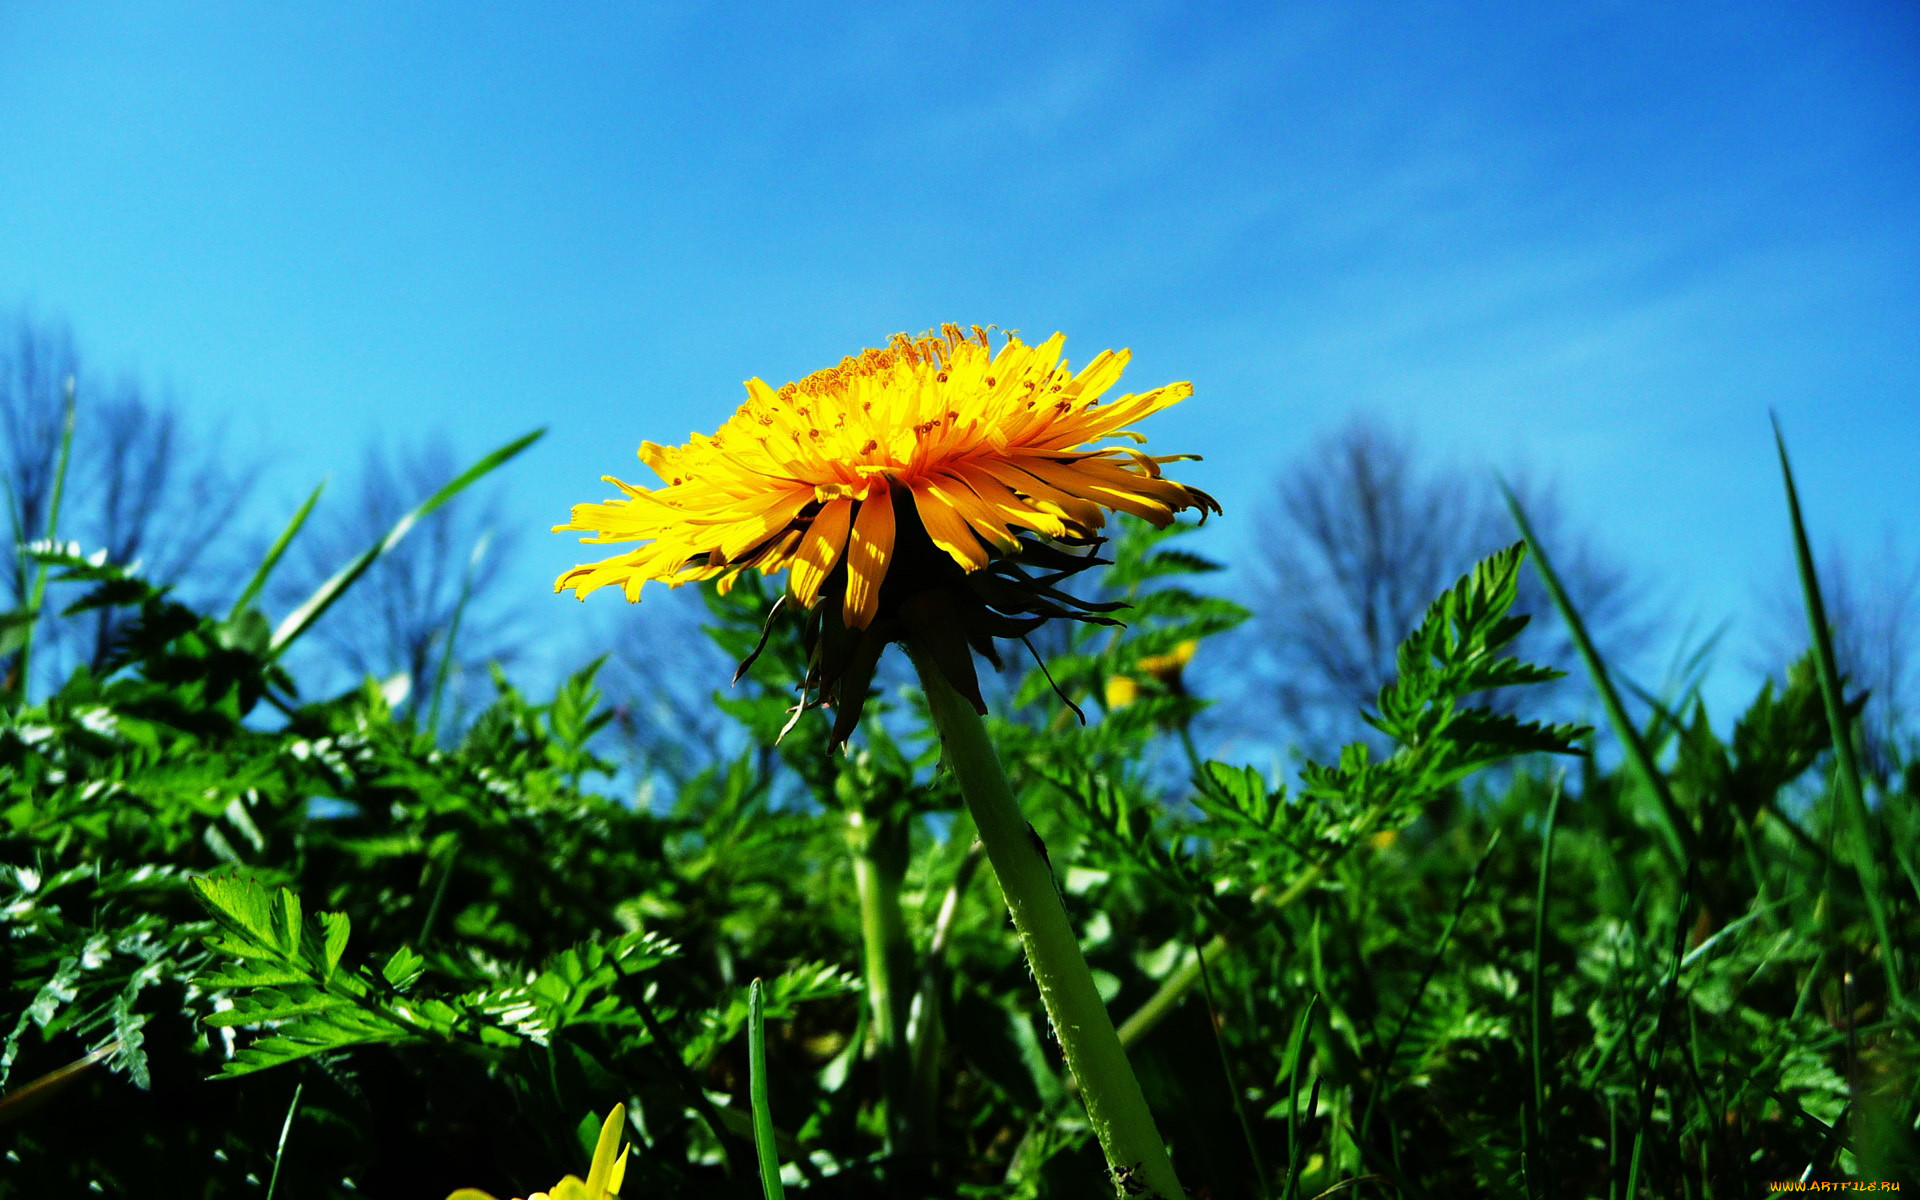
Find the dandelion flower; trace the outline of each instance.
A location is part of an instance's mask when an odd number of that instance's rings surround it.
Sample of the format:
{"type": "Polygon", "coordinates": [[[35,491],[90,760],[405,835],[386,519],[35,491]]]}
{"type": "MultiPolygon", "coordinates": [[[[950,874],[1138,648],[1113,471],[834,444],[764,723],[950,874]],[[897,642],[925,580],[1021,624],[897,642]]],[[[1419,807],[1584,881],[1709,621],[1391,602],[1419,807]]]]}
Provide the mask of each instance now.
{"type": "MultiPolygon", "coordinates": [[[[1186,639],[1166,653],[1139,658],[1136,666],[1141,673],[1172,695],[1185,695],[1184,671],[1197,652],[1197,639],[1186,639]]],[[[1108,678],[1104,689],[1106,709],[1116,711],[1135,702],[1141,693],[1140,683],[1130,675],[1116,675],[1108,678]]]]}
{"type": "Polygon", "coordinates": [[[1191,663],[1198,649],[1198,639],[1185,639],[1165,654],[1142,657],[1138,663],[1138,668],[1166,688],[1177,693],[1182,690],[1184,669],[1191,663]]]}
{"type": "MultiPolygon", "coordinates": [[[[849,693],[855,714],[881,647],[935,621],[957,622],[971,647],[992,657],[991,638],[1019,636],[1050,616],[1085,616],[1098,609],[1052,587],[1093,559],[1059,549],[1095,547],[1108,512],[1127,512],[1164,528],[1181,510],[1220,511],[1208,494],[1163,477],[1160,467],[1191,456],[1152,457],[1109,440],[1145,441],[1130,425],[1191,395],[1191,384],[1177,383],[1103,402],[1128,362],[1127,352],[1103,352],[1075,374],[1062,358],[1063,335],[1031,347],[1009,334],[996,352],[985,329],[947,325],[939,332],[904,336],[775,390],[757,378],[747,382],[748,401],[715,433],[672,448],[644,442],[638,454],[664,485],[648,489],[606,477],[623,495],[605,503],[576,505],[564,530],[591,533],[585,544],[641,542],[639,548],[565,572],[555,584],[580,596],[617,584],[635,602],[646,583],[714,580],[724,593],[744,570],[787,574],[786,598],[811,614],[817,669],[812,682],[828,700],[849,693]]],[[[942,668],[977,702],[971,667],[948,650],[942,668]]],[[[852,722],[843,710],[835,740],[852,722]]]]}
{"type": "MultiPolygon", "coordinates": [[[[583,1180],[571,1174],[565,1176],[549,1191],[532,1193],[526,1200],[617,1200],[624,1178],[627,1150],[621,1146],[625,1110],[617,1106],[609,1113],[602,1126],[587,1178],[583,1180]]],[[[478,1189],[462,1188],[449,1195],[447,1200],[495,1200],[490,1194],[478,1189]]]]}

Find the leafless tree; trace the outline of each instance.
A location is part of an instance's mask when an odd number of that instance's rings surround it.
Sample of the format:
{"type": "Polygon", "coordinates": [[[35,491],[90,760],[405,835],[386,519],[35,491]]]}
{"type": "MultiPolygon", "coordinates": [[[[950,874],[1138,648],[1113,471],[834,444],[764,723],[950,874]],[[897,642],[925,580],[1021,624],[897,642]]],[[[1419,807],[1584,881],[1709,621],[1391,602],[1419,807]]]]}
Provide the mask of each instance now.
{"type": "MultiPolygon", "coordinates": [[[[598,679],[615,716],[609,732],[644,789],[658,782],[671,794],[700,771],[723,765],[744,746],[736,723],[712,702],[716,691],[727,694],[727,681],[736,668],[702,630],[707,620],[697,587],[677,590],[650,589],[644,604],[634,606],[603,605],[598,616],[599,644],[614,648],[598,679]]],[[[750,681],[735,686],[750,689],[750,681]]]]}
{"type": "MultiPolygon", "coordinates": [[[[1254,616],[1244,635],[1251,694],[1241,712],[1241,722],[1268,738],[1279,733],[1310,753],[1322,753],[1365,733],[1356,716],[1394,676],[1394,651],[1436,597],[1483,557],[1519,539],[1492,471],[1424,464],[1412,437],[1360,416],[1315,444],[1286,468],[1260,524],[1250,599],[1254,616]]],[[[1614,661],[1628,656],[1643,630],[1635,614],[1635,592],[1625,572],[1569,527],[1551,490],[1521,478],[1510,483],[1590,631],[1614,661]]],[[[1527,659],[1579,673],[1577,652],[1533,573],[1524,574],[1518,608],[1533,618],[1519,646],[1527,659]]],[[[1546,696],[1532,688],[1518,703],[1535,712],[1546,696]]],[[[1490,703],[1513,702],[1496,694],[1490,703]]]]}
{"type": "MultiPolygon", "coordinates": [[[[454,719],[488,694],[488,663],[511,663],[523,646],[512,607],[500,603],[500,581],[518,541],[501,512],[501,495],[482,484],[459,495],[422,521],[357,581],[316,625],[300,652],[318,670],[334,669],[336,683],[404,676],[414,710],[426,717],[444,664],[447,669],[447,705],[454,719]]],[[[459,469],[449,442],[438,437],[392,455],[376,445],[367,451],[360,473],[343,495],[323,498],[273,593],[283,607],[292,608],[360,553],[379,542],[405,514],[454,478],[459,469]]]]}
{"type": "MultiPolygon", "coordinates": [[[[189,434],[174,398],[154,399],[130,376],[108,386],[86,373],[66,325],[39,322],[24,314],[16,318],[0,360],[0,425],[4,425],[4,477],[15,550],[8,560],[6,584],[11,609],[25,606],[37,568],[24,546],[46,535],[71,393],[75,424],[57,534],[161,584],[177,585],[193,599],[212,602],[240,571],[244,557],[232,526],[257,473],[251,464],[235,464],[213,436],[189,434]]],[[[109,652],[125,611],[100,609],[77,621],[59,619],[58,611],[70,598],[57,589],[49,592],[37,642],[48,652],[39,656],[56,676],[81,661],[97,667],[109,652]]]]}
{"type": "MultiPolygon", "coordinates": [[[[1920,706],[1920,557],[1908,557],[1889,530],[1877,551],[1861,555],[1832,543],[1818,556],[1817,571],[1838,669],[1846,679],[1849,694],[1866,692],[1867,704],[1862,715],[1863,766],[1880,778],[1914,755],[1916,709],[1920,706]]],[[[1762,607],[1759,669],[1774,675],[1807,652],[1811,638],[1798,571],[1787,562],[1762,607]]]]}
{"type": "MultiPolygon", "coordinates": [[[[84,545],[105,550],[110,561],[140,568],[149,578],[168,583],[196,582],[185,589],[193,599],[211,603],[232,589],[245,562],[243,555],[212,553],[225,537],[236,548],[250,540],[235,535],[236,520],[259,472],[256,464],[232,462],[214,439],[195,445],[184,430],[178,404],[170,398],[151,401],[136,382],[124,378],[110,390],[101,388],[76,428],[75,453],[84,502],[78,508],[75,529],[84,545]]],[[[97,665],[107,655],[124,614],[116,610],[95,610],[87,659],[97,665]]]]}

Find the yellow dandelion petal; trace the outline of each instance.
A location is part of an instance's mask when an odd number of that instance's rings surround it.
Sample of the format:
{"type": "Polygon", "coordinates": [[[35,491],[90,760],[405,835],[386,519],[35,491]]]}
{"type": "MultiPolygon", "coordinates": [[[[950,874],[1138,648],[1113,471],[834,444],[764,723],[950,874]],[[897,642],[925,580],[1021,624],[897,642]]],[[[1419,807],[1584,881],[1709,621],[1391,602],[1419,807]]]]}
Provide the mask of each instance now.
{"type": "Polygon", "coordinates": [[[1050,459],[1030,458],[1022,461],[1021,466],[1030,474],[1062,491],[1099,506],[1132,514],[1163,528],[1172,521],[1172,507],[1153,498],[1145,486],[1153,481],[1139,478],[1101,459],[1087,458],[1072,462],[1063,462],[1050,459]]]}
{"type": "Polygon", "coordinates": [[[877,611],[880,588],[893,547],[895,523],[889,488],[881,481],[860,505],[852,529],[847,551],[848,579],[843,610],[843,621],[849,628],[867,628],[877,611]]]}
{"type": "Polygon", "coordinates": [[[1073,388],[1076,394],[1096,399],[1117,382],[1130,359],[1130,351],[1102,351],[1073,379],[1073,388]]]}
{"type": "Polygon", "coordinates": [[[621,1148],[621,1136],[624,1125],[624,1107],[615,1106],[609,1113],[603,1124],[591,1163],[585,1189],[590,1200],[601,1200],[610,1194],[617,1194],[624,1175],[625,1153],[621,1148]]]}
{"type": "Polygon", "coordinates": [[[715,518],[710,521],[719,537],[714,550],[723,561],[738,558],[761,546],[778,532],[788,527],[811,497],[810,488],[807,493],[779,492],[742,512],[729,513],[725,519],[715,518]]]}
{"type": "Polygon", "coordinates": [[[1136,441],[1144,441],[1144,436],[1127,431],[1126,427],[1146,417],[1170,407],[1191,396],[1191,384],[1179,383],[1138,395],[1123,396],[1112,404],[1086,408],[1056,424],[1051,431],[1056,444],[1069,448],[1104,438],[1123,437],[1136,441]]]}
{"type": "Polygon", "coordinates": [[[987,552],[966,521],[956,510],[949,497],[930,483],[913,488],[911,493],[919,516],[934,544],[957,561],[969,572],[985,567],[990,560],[987,552]]]}
{"type": "Polygon", "coordinates": [[[1017,552],[1019,543],[1007,519],[991,505],[984,502],[970,486],[956,475],[949,474],[930,478],[924,486],[926,493],[937,503],[950,509],[970,527],[979,538],[1003,553],[1017,552]]]}
{"type": "Polygon", "coordinates": [[[984,460],[975,464],[982,472],[1015,492],[1025,494],[1040,510],[1055,513],[1073,526],[1072,533],[1082,537],[1090,537],[1104,525],[1104,513],[1098,505],[1054,487],[1010,460],[984,460]]]}
{"type": "Polygon", "coordinates": [[[812,608],[825,581],[838,564],[845,548],[850,527],[853,501],[841,498],[829,501],[813,519],[798,553],[789,582],[792,595],[805,607],[812,608]]]}
{"type": "Polygon", "coordinates": [[[1066,538],[1070,531],[1059,515],[1023,500],[1004,484],[975,464],[967,464],[955,470],[954,476],[970,490],[990,521],[1007,528],[1019,526],[1053,538],[1066,538]]]}

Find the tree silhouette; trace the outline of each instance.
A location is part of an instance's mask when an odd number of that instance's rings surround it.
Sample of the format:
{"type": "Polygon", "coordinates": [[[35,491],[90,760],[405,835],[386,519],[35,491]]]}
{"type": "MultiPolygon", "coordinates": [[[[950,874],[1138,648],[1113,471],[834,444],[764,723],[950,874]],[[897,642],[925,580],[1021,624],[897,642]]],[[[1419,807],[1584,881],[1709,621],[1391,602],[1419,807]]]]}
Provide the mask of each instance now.
{"type": "MultiPolygon", "coordinates": [[[[170,399],[150,400],[134,380],[124,379],[95,399],[75,428],[76,472],[69,475],[82,487],[75,528],[85,545],[104,549],[112,562],[138,564],[150,578],[173,583],[194,579],[202,596],[229,590],[221,585],[236,580],[244,555],[211,553],[231,531],[259,473],[257,463],[233,464],[213,443],[196,448],[184,430],[178,404],[170,399]]],[[[96,667],[106,658],[126,611],[101,609],[90,614],[92,629],[86,659],[96,667]]]]}
{"type": "MultiPolygon", "coordinates": [[[[500,582],[519,540],[502,515],[498,490],[468,490],[420,522],[341,597],[313,629],[303,653],[317,670],[333,669],[333,684],[348,686],[369,676],[382,680],[403,676],[414,712],[426,718],[444,670],[448,710],[455,725],[490,693],[487,664],[514,662],[525,645],[512,607],[500,603],[500,582]]],[[[460,469],[448,440],[437,437],[394,452],[372,445],[344,496],[323,497],[272,595],[283,607],[292,608],[354,557],[380,541],[409,510],[454,478],[460,469]]]]}
{"type": "MultiPolygon", "coordinates": [[[[26,548],[47,534],[70,398],[75,422],[56,536],[194,596],[210,600],[235,579],[247,560],[234,524],[257,475],[256,465],[234,462],[213,438],[190,433],[174,396],[154,397],[132,376],[105,385],[87,371],[65,323],[41,322],[24,313],[17,316],[0,352],[0,478],[4,478],[14,549],[5,570],[8,608],[26,607],[38,566],[26,548]]],[[[63,618],[59,611],[76,596],[56,586],[46,595],[35,643],[45,652],[35,654],[55,674],[82,662],[100,667],[129,613],[122,609],[98,609],[76,618],[63,618]]]]}
{"type": "MultiPolygon", "coordinates": [[[[1302,749],[1321,753],[1359,734],[1357,715],[1395,675],[1394,650],[1435,598],[1479,560],[1519,538],[1492,472],[1426,465],[1413,438],[1361,415],[1315,443],[1282,471],[1273,498],[1261,516],[1249,594],[1253,616],[1244,634],[1246,695],[1237,723],[1266,737],[1280,732],[1302,749]]],[[[1643,628],[1636,615],[1636,592],[1625,571],[1569,527],[1551,490],[1521,478],[1511,484],[1594,638],[1614,662],[1629,657],[1643,628]]],[[[1519,651],[1527,660],[1581,672],[1574,645],[1531,570],[1524,575],[1519,610],[1533,618],[1519,651]]],[[[1506,698],[1498,692],[1486,699],[1497,707],[1506,698]]]]}

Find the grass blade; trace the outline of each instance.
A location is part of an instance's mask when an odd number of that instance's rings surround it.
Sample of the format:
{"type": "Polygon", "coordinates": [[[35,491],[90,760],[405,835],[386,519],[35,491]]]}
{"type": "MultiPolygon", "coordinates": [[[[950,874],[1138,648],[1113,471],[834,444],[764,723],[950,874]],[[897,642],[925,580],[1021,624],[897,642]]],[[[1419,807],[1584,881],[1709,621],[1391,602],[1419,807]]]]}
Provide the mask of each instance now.
{"type": "Polygon", "coordinates": [[[452,840],[441,864],[439,875],[418,936],[416,944],[423,948],[428,944],[446,893],[457,864],[461,848],[457,833],[452,840]]]}
{"type": "MultiPolygon", "coordinates": [[[[74,435],[76,412],[76,382],[70,375],[65,386],[66,397],[62,438],[50,500],[45,536],[47,544],[55,543],[74,435]]],[[[22,632],[22,640],[16,664],[18,696],[22,704],[27,701],[34,634],[37,629],[49,572],[47,563],[43,560],[37,565],[31,592],[26,605],[28,621],[22,632]]]]}
{"type": "Polygon", "coordinates": [[[1660,1064],[1663,1060],[1671,1015],[1681,972],[1682,953],[1689,924],[1686,914],[1693,909],[1696,880],[1696,870],[1690,865],[1687,871],[1686,883],[1674,915],[1674,929],[1669,970],[1658,988],[1661,994],[1644,1069],[1644,1076],[1639,1082],[1637,1128],[1626,1196],[1631,1199],[1637,1196],[1637,1180],[1645,1136],[1652,1123],[1660,1064]]]}
{"type": "Polygon", "coordinates": [[[1542,1050],[1543,1032],[1551,1016],[1551,1003],[1544,986],[1543,969],[1546,912],[1550,887],[1552,858],[1558,811],[1563,793],[1561,775],[1555,775],[1544,824],[1534,926],[1531,984],[1530,1062],[1532,1075],[1533,1141],[1542,1175],[1542,1195],[1554,1195],[1551,1172],[1548,1166],[1545,1121],[1546,1084],[1542,1050]]]}
{"type": "Polygon", "coordinates": [[[297,1083],[281,1130],[276,1148],[273,1167],[264,1200],[273,1200],[289,1134],[300,1104],[301,1095],[304,1085],[304,1081],[297,1083]]]}
{"type": "Polygon", "coordinates": [[[324,483],[316,487],[273,544],[230,610],[229,620],[237,618],[258,596],[294,538],[305,523],[325,488],[324,483]]]}
{"type": "Polygon", "coordinates": [[[381,558],[391,551],[419,521],[445,505],[468,487],[506,462],[544,435],[545,429],[525,435],[489,454],[400,519],[384,537],[325,582],[301,605],[283,620],[272,636],[271,651],[276,657],[314,624],[341,595],[381,558]]]}
{"type": "Polygon", "coordinates": [[[1644,1122],[1636,1131],[1632,1148],[1629,1172],[1624,1196],[1630,1200],[1637,1200],[1638,1194],[1637,1184],[1645,1135],[1644,1122]]]}
{"type": "Polygon", "coordinates": [[[0,1127],[28,1114],[78,1081],[87,1071],[112,1057],[122,1046],[116,1041],[93,1051],[81,1058],[45,1074],[0,1096],[0,1127]]]}
{"type": "Polygon", "coordinates": [[[1868,909],[1883,951],[1887,986],[1895,1006],[1902,1000],[1899,950],[1889,933],[1879,869],[1873,853],[1871,829],[1858,762],[1855,753],[1829,624],[1782,432],[1776,415],[1772,420],[1793,533],[1796,562],[1812,638],[1816,669],[1829,726],[1840,784],[1841,806],[1846,811],[1851,853],[1868,909]]]}
{"type": "Polygon", "coordinates": [[[755,1146],[765,1200],[783,1200],[784,1195],[768,1098],[762,983],[756,978],[750,986],[749,1029],[750,1071],[750,1098],[755,1146]]]}
{"type": "MultiPolygon", "coordinates": [[[[1300,1061],[1312,1011],[1318,1000],[1318,995],[1310,998],[1297,1020],[1281,1065],[1282,1070],[1289,1077],[1288,1150],[1289,1164],[1286,1185],[1282,1200],[1292,1200],[1296,1197],[1303,1146],[1299,1138],[1299,1105],[1300,1061]]],[[[1308,1115],[1317,1105],[1318,1081],[1316,1077],[1308,1115]]]]}
{"type": "Polygon", "coordinates": [[[1642,736],[1626,714],[1618,692],[1584,625],[1512,491],[1502,482],[1501,487],[1511,513],[1551,599],[1564,621],[1596,687],[1616,736],[1621,741],[1633,770],[1654,795],[1664,820],[1668,843],[1676,864],[1690,861],[1694,851],[1694,831],[1678,806],[1664,775],[1656,766],[1642,736]]]}

